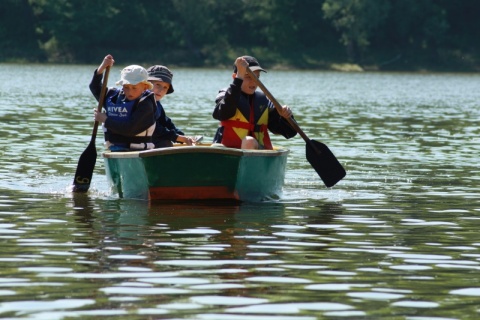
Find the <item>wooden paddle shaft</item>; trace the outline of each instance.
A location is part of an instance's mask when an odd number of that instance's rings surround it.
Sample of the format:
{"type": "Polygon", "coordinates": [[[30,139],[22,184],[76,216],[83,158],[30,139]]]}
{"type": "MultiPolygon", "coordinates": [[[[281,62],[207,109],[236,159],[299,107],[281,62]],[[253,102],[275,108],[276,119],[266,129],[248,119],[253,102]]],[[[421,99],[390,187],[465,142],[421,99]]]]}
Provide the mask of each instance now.
{"type": "MultiPolygon", "coordinates": [[[[260,80],[255,74],[248,66],[246,70],[249,75],[253,78],[255,82],[261,89],[269,99],[274,105],[278,112],[281,113],[282,109],[281,105],[279,103],[266,87],[263,84],[260,80]]],[[[298,132],[307,143],[311,140],[308,137],[298,125],[293,117],[290,117],[286,119],[291,126],[298,132]]]]}
{"type": "MultiPolygon", "coordinates": [[[[99,99],[97,109],[98,113],[102,111],[102,107],[104,102],[107,90],[108,79],[110,70],[110,66],[107,66],[103,77],[103,82],[99,99]]],[[[99,123],[98,121],[95,121],[92,133],[91,141],[95,141],[99,123]]]]}

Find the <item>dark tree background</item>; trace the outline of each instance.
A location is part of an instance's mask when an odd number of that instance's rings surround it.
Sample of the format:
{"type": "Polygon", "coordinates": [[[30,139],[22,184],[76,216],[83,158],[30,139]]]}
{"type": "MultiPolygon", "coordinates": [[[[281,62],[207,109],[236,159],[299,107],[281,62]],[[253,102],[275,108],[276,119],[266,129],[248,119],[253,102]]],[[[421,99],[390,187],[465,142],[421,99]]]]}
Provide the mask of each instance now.
{"type": "Polygon", "coordinates": [[[477,16],[480,11],[480,0],[224,0],[101,0],[0,0],[0,62],[77,63],[99,63],[107,53],[112,53],[118,62],[144,64],[160,63],[174,66],[211,67],[231,65],[235,57],[246,54],[255,55],[268,67],[330,69],[334,66],[351,64],[369,70],[401,70],[480,71],[480,20],[477,16]]]}

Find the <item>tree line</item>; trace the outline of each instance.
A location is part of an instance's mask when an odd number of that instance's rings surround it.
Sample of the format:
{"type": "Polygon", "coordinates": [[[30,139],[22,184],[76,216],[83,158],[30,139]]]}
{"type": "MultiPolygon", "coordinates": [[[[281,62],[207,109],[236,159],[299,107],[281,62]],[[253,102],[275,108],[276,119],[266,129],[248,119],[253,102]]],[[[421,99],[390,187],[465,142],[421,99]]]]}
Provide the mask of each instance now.
{"type": "Polygon", "coordinates": [[[119,61],[131,63],[161,64],[190,67],[217,67],[231,65],[235,57],[246,54],[254,55],[269,67],[327,69],[355,66],[368,70],[407,70],[480,71],[480,23],[477,15],[480,10],[480,1],[476,0],[224,0],[29,0],[0,0],[2,7],[0,14],[0,62],[70,63],[81,64],[99,63],[106,53],[111,53],[119,61]]]}

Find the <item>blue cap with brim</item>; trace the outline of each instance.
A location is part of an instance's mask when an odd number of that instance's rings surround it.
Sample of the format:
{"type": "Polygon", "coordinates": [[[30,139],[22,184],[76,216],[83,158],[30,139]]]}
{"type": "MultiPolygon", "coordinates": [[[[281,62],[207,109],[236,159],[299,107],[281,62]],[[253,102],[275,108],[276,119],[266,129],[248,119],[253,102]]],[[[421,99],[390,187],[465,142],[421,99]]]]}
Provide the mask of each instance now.
{"type": "Polygon", "coordinates": [[[170,84],[170,88],[168,89],[167,94],[174,92],[173,86],[172,83],[173,78],[173,74],[167,67],[160,65],[156,65],[149,67],[147,70],[148,76],[148,80],[151,81],[160,81],[165,82],[170,84]]]}
{"type": "MultiPolygon", "coordinates": [[[[257,71],[257,70],[265,72],[268,72],[262,68],[259,63],[257,59],[251,56],[243,56],[244,59],[248,62],[249,66],[249,68],[253,71],[257,71]]],[[[237,73],[237,68],[235,64],[234,65],[234,73],[237,73]]]]}

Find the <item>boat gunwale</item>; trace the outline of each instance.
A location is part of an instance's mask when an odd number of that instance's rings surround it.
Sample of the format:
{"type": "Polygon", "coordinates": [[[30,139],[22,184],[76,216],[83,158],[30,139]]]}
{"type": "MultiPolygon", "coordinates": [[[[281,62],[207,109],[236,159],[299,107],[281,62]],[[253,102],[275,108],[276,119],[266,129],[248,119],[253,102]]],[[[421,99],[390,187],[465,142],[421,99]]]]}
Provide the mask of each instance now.
{"type": "Polygon", "coordinates": [[[288,149],[280,147],[276,147],[272,150],[242,149],[230,148],[219,146],[212,146],[209,144],[204,144],[202,145],[193,146],[179,145],[175,145],[171,147],[156,149],[136,151],[116,152],[106,151],[101,155],[105,158],[142,158],[173,154],[196,153],[203,153],[218,154],[253,157],[258,156],[264,157],[267,156],[278,156],[289,153],[288,149]]]}

